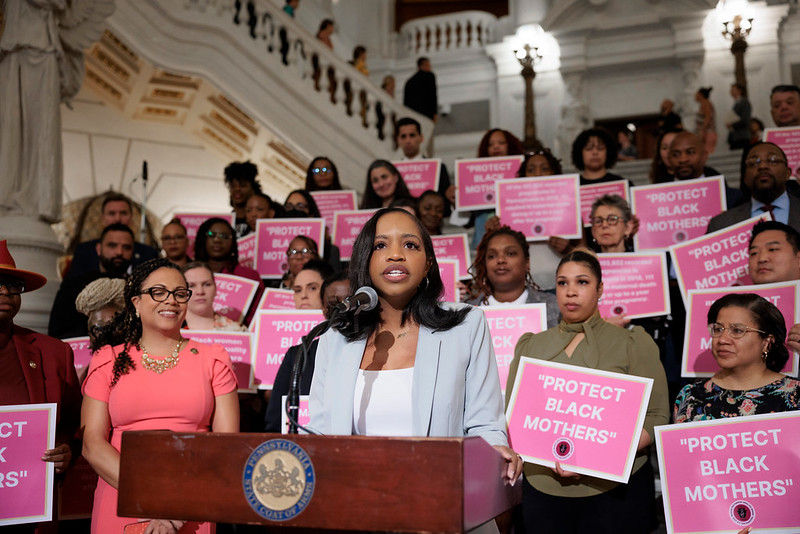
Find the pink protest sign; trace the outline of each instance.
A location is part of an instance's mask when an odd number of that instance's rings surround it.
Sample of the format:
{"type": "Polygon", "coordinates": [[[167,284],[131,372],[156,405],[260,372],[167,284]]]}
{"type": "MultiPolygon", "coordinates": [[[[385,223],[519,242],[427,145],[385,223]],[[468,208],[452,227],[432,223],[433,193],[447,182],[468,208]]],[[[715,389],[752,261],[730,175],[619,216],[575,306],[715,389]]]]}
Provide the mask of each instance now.
{"type": "Polygon", "coordinates": [[[635,456],[652,388],[652,379],[522,357],[515,379],[506,414],[510,441],[514,449],[525,461],[553,468],[558,461],[565,470],[614,481],[627,483],[635,456]]]}
{"type": "MultiPolygon", "coordinates": [[[[297,422],[302,426],[307,426],[310,421],[310,415],[308,410],[309,400],[309,395],[299,395],[299,401],[297,422]]],[[[285,409],[281,409],[281,434],[288,434],[289,424],[285,409]]],[[[286,406],[287,395],[282,395],[282,407],[286,406]]]]}
{"type": "Polygon", "coordinates": [[[800,440],[800,412],[795,411],[659,426],[654,428],[667,532],[672,533],[733,533],[750,526],[754,532],[795,533],[800,531],[800,516],[796,505],[800,500],[800,464],[797,460],[797,444],[800,440]]]}
{"type": "Polygon", "coordinates": [[[0,480],[0,526],[48,521],[52,519],[54,463],[42,461],[41,457],[44,451],[55,447],[56,403],[35,404],[0,406],[0,480]]]}
{"type": "Polygon", "coordinates": [[[257,309],[295,309],[294,294],[292,290],[288,289],[266,288],[261,298],[257,309]]]}
{"type": "Polygon", "coordinates": [[[246,278],[230,274],[215,274],[216,295],[213,304],[214,311],[237,322],[241,322],[245,316],[259,287],[259,282],[246,278]]]}
{"type": "Polygon", "coordinates": [[[698,237],[705,233],[709,220],[726,209],[726,196],[723,176],[696,179],[666,183],[631,187],[631,209],[640,221],[639,231],[634,235],[634,246],[637,251],[660,249],[698,237]]]}
{"type": "Polygon", "coordinates": [[[394,161],[393,164],[399,171],[410,192],[414,197],[418,197],[427,190],[438,191],[441,159],[420,159],[418,160],[412,160],[394,161]]]}
{"type": "Polygon", "coordinates": [[[287,270],[287,251],[291,240],[300,235],[309,237],[316,242],[320,258],[324,255],[324,220],[320,218],[291,218],[287,219],[258,219],[256,230],[256,269],[263,278],[280,279],[287,270]]]}
{"type": "Polygon", "coordinates": [[[761,220],[770,220],[769,212],[723,229],[670,247],[670,251],[683,298],[686,304],[687,290],[730,286],[736,283],[741,283],[742,278],[748,275],[749,251],[748,246],[753,226],[761,220]]]}
{"type": "Polygon", "coordinates": [[[211,218],[221,218],[229,222],[233,226],[235,222],[235,214],[231,213],[210,213],[176,212],[172,217],[178,218],[185,227],[187,231],[187,238],[189,242],[188,254],[194,258],[194,243],[198,229],[202,223],[211,218]]]}
{"type": "MultiPolygon", "coordinates": [[[[711,289],[689,290],[687,298],[686,317],[681,377],[711,377],[719,368],[711,352],[711,339],[707,326],[707,313],[713,302],[728,294],[756,293],[773,303],[781,312],[786,323],[787,333],[792,326],[800,321],[800,282],[782,282],[778,283],[711,289]]],[[[781,372],[792,376],[798,376],[798,355],[789,350],[790,357],[781,372]]]]}
{"type": "Polygon", "coordinates": [[[320,212],[325,221],[326,228],[331,229],[334,224],[334,213],[338,211],[351,211],[356,209],[356,192],[351,190],[342,190],[340,191],[315,191],[310,193],[316,202],[320,212]]]}
{"type": "Polygon", "coordinates": [[[434,249],[434,253],[438,261],[445,259],[455,260],[458,265],[457,273],[459,279],[469,279],[471,276],[468,271],[470,264],[469,242],[467,234],[447,234],[449,235],[431,236],[434,249]]]}
{"type": "Polygon", "coordinates": [[[580,219],[579,192],[579,178],[577,174],[543,177],[502,180],[495,181],[497,208],[497,214],[503,223],[523,233],[529,241],[546,241],[551,236],[558,236],[566,238],[580,238],[582,234],[582,225],[580,219]]]}
{"type": "Polygon", "coordinates": [[[662,252],[653,253],[613,253],[597,254],[602,269],[603,293],[599,305],[599,310],[602,317],[606,318],[623,315],[630,319],[666,315],[670,314],[670,304],[668,284],[666,255],[662,252]]]}
{"type": "Polygon", "coordinates": [[[307,334],[312,328],[324,320],[321,310],[259,310],[256,314],[255,340],[254,379],[258,389],[272,389],[276,374],[286,352],[290,347],[300,344],[303,336],[307,334]]]}
{"type": "Polygon", "coordinates": [[[453,260],[439,260],[437,257],[437,262],[439,267],[439,271],[444,287],[444,291],[442,297],[442,301],[454,303],[459,302],[459,296],[460,296],[457,285],[458,281],[457,274],[457,262],[453,260]]]}
{"type": "Polygon", "coordinates": [[[256,233],[252,233],[237,239],[237,244],[239,263],[254,270],[255,268],[256,244],[256,233]]]}
{"type": "Polygon", "coordinates": [[[763,136],[765,141],[773,143],[777,145],[783,150],[787,157],[788,165],[793,176],[800,177],[800,127],[785,127],[783,128],[768,128],[764,130],[763,136]]]}
{"type": "Polygon", "coordinates": [[[377,210],[352,210],[336,212],[334,216],[334,223],[332,235],[333,243],[340,249],[340,257],[342,261],[349,261],[352,253],[353,244],[364,225],[377,210]]]}
{"type": "Polygon", "coordinates": [[[214,330],[182,330],[182,335],[199,343],[214,344],[222,346],[228,353],[231,359],[233,369],[240,392],[255,391],[253,380],[253,373],[252,334],[248,332],[233,332],[214,330]]]}
{"type": "Polygon", "coordinates": [[[590,217],[592,204],[596,199],[606,195],[618,195],[630,203],[629,185],[626,180],[618,180],[599,184],[592,184],[580,186],[580,200],[581,220],[585,226],[591,226],[590,217]]]}
{"type": "Polygon", "coordinates": [[[505,391],[511,361],[514,355],[514,351],[517,341],[526,332],[539,333],[547,329],[546,304],[542,303],[534,303],[532,304],[484,306],[480,308],[486,317],[492,338],[500,380],[501,389],[505,391]]]}
{"type": "Polygon", "coordinates": [[[74,366],[79,377],[83,371],[88,368],[92,356],[92,352],[90,348],[90,340],[88,336],[82,336],[84,337],[79,337],[64,339],[62,341],[69,344],[73,351],[74,357],[74,366]]]}
{"type": "Polygon", "coordinates": [[[506,179],[515,177],[524,157],[520,156],[509,156],[456,160],[455,165],[456,197],[456,205],[459,210],[468,210],[491,209],[495,206],[495,192],[494,181],[501,179],[506,179]]]}

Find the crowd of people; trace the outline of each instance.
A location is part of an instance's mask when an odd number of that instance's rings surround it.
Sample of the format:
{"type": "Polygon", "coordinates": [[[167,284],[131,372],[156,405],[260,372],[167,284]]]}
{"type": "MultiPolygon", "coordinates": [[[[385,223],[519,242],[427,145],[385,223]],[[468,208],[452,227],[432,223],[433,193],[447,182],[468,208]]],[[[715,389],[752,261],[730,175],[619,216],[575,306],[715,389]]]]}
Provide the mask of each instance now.
{"type": "MultiPolygon", "coordinates": [[[[716,301],[707,315],[712,351],[718,370],[712,377],[691,383],[680,378],[685,309],[674,276],[670,284],[672,314],[633,322],[623,316],[601,317],[597,304],[603,293],[603,273],[595,253],[631,253],[639,220],[624,197],[606,194],[593,201],[585,236],[569,240],[556,236],[532,244],[491,210],[474,211],[465,225],[472,234],[471,279],[460,285],[462,306],[441,303],[443,288],[431,236],[464,231],[455,218],[455,187],[442,164],[438,189],[413,196],[395,164],[378,158],[366,169],[359,208],[376,210],[356,238],[350,262],[344,262],[327,229],[322,244],[303,234],[290,239],[285,254],[285,272],[281,280],[266,280],[240,260],[238,240],[254,232],[260,219],[322,217],[312,192],[344,189],[333,158],[321,155],[310,160],[304,187],[289,193],[281,204],[263,192],[253,162],[233,162],[224,169],[233,222],[215,216],[202,222],[191,244],[185,224],[177,217],[162,227],[160,252],[137,241],[131,223],[135,205],[124,195],[109,194],[102,200],[100,238],[77,245],[52,308],[47,337],[14,325],[23,293],[43,286],[43,276],[16,268],[4,242],[0,242],[0,405],[55,401],[60,406],[57,447],[42,454],[61,473],[81,453],[98,475],[91,532],[118,532],[133,519],[116,516],[121,433],[135,428],[202,432],[281,431],[282,400],[300,347],[291,347],[283,359],[270,394],[239,394],[229,355],[219,347],[187,340],[186,330],[248,331],[262,291],[268,286],[292,290],[296,309],[319,309],[329,318],[335,305],[362,285],[376,289],[379,307],[343,321],[311,344],[300,390],[309,396],[310,427],[322,433],[409,436],[481,436],[507,460],[501,476],[513,484],[523,471],[523,502],[515,524],[526,532],[650,532],[655,526],[654,474],[650,460],[655,425],[800,409],[800,382],[781,373],[791,350],[800,350],[800,324],[786,330],[780,310],[756,294],[731,294],[716,301]],[[508,382],[512,383],[522,356],[652,378],[653,388],[628,485],[526,463],[509,446],[501,391],[488,324],[479,307],[526,303],[545,303],[547,330],[518,339],[508,382]],[[256,281],[258,294],[240,322],[219,314],[213,307],[219,273],[256,281]],[[89,335],[94,353],[85,376],[76,375],[69,346],[57,340],[89,335]]],[[[727,209],[710,220],[709,233],[768,211],[774,220],[755,225],[749,244],[749,274],[755,284],[800,280],[800,193],[782,147],[752,138],[750,107],[741,85],[731,88],[737,120],[729,122],[731,145],[742,149],[742,172],[738,188],[727,187],[727,209]]],[[[684,129],[669,100],[662,103],[662,126],[649,177],[654,184],[719,175],[705,164],[716,143],[715,114],[705,87],[696,93],[699,106],[694,133],[684,129]]],[[[613,172],[621,148],[614,136],[599,127],[579,133],[570,154],[582,186],[627,179],[613,172]]],[[[517,177],[561,175],[562,163],[547,147],[526,153],[519,138],[504,129],[487,130],[476,150],[477,158],[524,155],[517,177]]],[[[800,87],[779,85],[769,95],[776,126],[800,126],[800,87]]],[[[422,158],[424,138],[419,122],[410,117],[396,122],[397,161],[422,158]]],[[[211,524],[153,519],[146,532],[213,531],[211,524]]],[[[330,20],[317,37],[329,40],[330,20]]],[[[430,61],[419,63],[420,73],[430,72],[430,61]]],[[[287,1],[289,16],[298,5],[287,1]]]]}

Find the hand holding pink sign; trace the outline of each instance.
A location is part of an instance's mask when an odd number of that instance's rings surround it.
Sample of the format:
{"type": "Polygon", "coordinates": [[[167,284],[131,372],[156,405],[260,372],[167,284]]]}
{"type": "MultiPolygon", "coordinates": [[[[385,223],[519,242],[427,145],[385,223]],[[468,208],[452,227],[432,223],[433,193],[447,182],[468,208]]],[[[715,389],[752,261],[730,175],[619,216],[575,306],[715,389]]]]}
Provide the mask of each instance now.
{"type": "Polygon", "coordinates": [[[582,234],[578,197],[579,178],[577,174],[544,177],[501,180],[495,181],[497,206],[497,214],[503,223],[523,233],[529,241],[547,241],[551,235],[567,238],[580,238],[582,234]]]}
{"type": "Polygon", "coordinates": [[[526,333],[539,333],[547,329],[546,304],[542,303],[535,303],[531,304],[486,306],[480,308],[485,314],[491,335],[498,367],[501,389],[505,391],[509,371],[509,367],[514,355],[515,346],[520,337],[526,333]]]}
{"type": "Polygon", "coordinates": [[[0,406],[0,470],[0,526],[48,521],[52,519],[54,463],[42,461],[43,452],[55,447],[56,403],[36,404],[0,406]]]}
{"type": "Polygon", "coordinates": [[[255,391],[253,380],[252,334],[248,332],[231,332],[211,330],[182,330],[182,336],[200,343],[220,345],[226,350],[231,359],[233,370],[237,380],[239,392],[251,392],[255,391]]]}
{"type": "Polygon", "coordinates": [[[514,449],[525,461],[553,468],[558,461],[565,470],[609,480],[627,483],[632,467],[644,422],[653,382],[650,378],[622,374],[522,357],[518,368],[506,413],[510,439],[514,449]]]}
{"type": "Polygon", "coordinates": [[[263,278],[280,279],[287,270],[287,251],[291,240],[300,235],[309,237],[315,241],[318,247],[319,256],[324,257],[324,220],[320,218],[296,218],[294,219],[258,219],[256,230],[256,269],[263,278]]]}
{"type": "Polygon", "coordinates": [[[472,159],[456,160],[455,165],[456,197],[456,205],[459,210],[474,210],[495,208],[495,191],[494,184],[495,180],[514,178],[524,158],[522,155],[517,156],[508,156],[472,159]]]}
{"type": "Polygon", "coordinates": [[[597,254],[601,266],[603,281],[603,294],[598,306],[601,316],[605,318],[624,316],[628,319],[666,315],[670,314],[670,302],[669,298],[666,256],[663,252],[655,253],[609,253],[597,254]]]}
{"type": "Polygon", "coordinates": [[[356,209],[356,192],[351,190],[342,190],[340,191],[314,191],[310,193],[317,204],[321,215],[325,221],[326,228],[331,229],[334,227],[334,214],[338,211],[351,211],[356,209]]]}
{"type": "Polygon", "coordinates": [[[219,273],[214,275],[216,290],[216,294],[213,305],[214,311],[228,318],[241,323],[250,306],[259,286],[259,282],[246,278],[230,274],[219,273]]]}
{"type": "Polygon", "coordinates": [[[393,161],[393,164],[399,171],[410,192],[414,197],[418,197],[427,190],[438,191],[439,185],[439,177],[441,165],[441,159],[420,159],[414,160],[393,161]]]}
{"type": "Polygon", "coordinates": [[[276,375],[285,354],[290,347],[300,344],[303,336],[318,324],[324,320],[321,310],[261,310],[256,313],[255,322],[255,328],[256,350],[254,364],[254,371],[255,383],[259,389],[272,389],[276,375]]]}
{"type": "Polygon", "coordinates": [[[734,532],[746,527],[772,532],[799,532],[800,516],[797,511],[797,504],[800,500],[800,465],[797,461],[797,444],[800,440],[800,412],[786,412],[670,425],[656,427],[655,432],[666,524],[668,533],[720,533],[734,532]]]}

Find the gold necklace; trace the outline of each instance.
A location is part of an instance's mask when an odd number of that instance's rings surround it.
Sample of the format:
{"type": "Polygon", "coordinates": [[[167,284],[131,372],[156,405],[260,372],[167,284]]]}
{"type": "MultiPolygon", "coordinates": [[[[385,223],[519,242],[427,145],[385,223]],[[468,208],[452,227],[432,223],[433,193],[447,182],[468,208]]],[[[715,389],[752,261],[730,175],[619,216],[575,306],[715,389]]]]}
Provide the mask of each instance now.
{"type": "Polygon", "coordinates": [[[167,370],[176,366],[179,361],[179,355],[180,349],[185,339],[181,337],[172,352],[172,354],[167,356],[162,359],[157,359],[150,356],[143,344],[140,343],[140,347],[142,351],[142,363],[145,368],[155,373],[160,374],[167,370]]]}

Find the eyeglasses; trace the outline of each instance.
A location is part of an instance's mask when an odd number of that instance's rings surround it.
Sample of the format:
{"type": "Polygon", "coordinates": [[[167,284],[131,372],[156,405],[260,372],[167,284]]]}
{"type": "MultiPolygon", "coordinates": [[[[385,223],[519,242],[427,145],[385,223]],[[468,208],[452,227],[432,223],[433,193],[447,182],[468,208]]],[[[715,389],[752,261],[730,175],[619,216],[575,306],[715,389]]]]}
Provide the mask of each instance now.
{"type": "Polygon", "coordinates": [[[16,279],[10,278],[0,278],[0,290],[4,288],[7,295],[18,295],[24,292],[25,287],[24,282],[16,279]]]}
{"type": "Polygon", "coordinates": [[[599,216],[591,218],[591,226],[602,226],[605,222],[610,226],[615,226],[623,219],[616,215],[610,215],[604,218],[599,216]]]}
{"type": "Polygon", "coordinates": [[[323,167],[316,167],[312,169],[312,173],[317,174],[332,171],[332,169],[331,168],[323,167]]]}
{"type": "Polygon", "coordinates": [[[309,208],[308,204],[304,203],[297,203],[293,204],[288,202],[283,205],[288,212],[294,210],[304,212],[308,212],[309,208]]]}
{"type": "Polygon", "coordinates": [[[306,256],[309,255],[314,254],[312,250],[308,248],[303,248],[301,249],[288,249],[287,252],[287,256],[292,257],[298,255],[306,256]]]}
{"type": "Polygon", "coordinates": [[[766,332],[740,324],[732,324],[727,327],[718,323],[713,323],[708,325],[709,332],[712,338],[716,338],[720,336],[727,330],[731,338],[736,339],[741,339],[749,332],[757,332],[762,334],[766,334],[766,332]]]}
{"type": "Polygon", "coordinates": [[[172,294],[177,303],[187,303],[192,294],[192,290],[180,287],[171,291],[163,287],[158,287],[153,287],[143,290],[141,294],[148,294],[155,302],[165,302],[172,294]]]}
{"type": "Polygon", "coordinates": [[[745,164],[748,169],[756,168],[763,163],[767,163],[768,165],[773,166],[783,165],[787,163],[787,161],[773,154],[764,159],[758,157],[745,159],[745,164]]]}
{"type": "Polygon", "coordinates": [[[213,239],[215,238],[226,241],[232,239],[232,234],[229,233],[219,232],[208,231],[206,234],[209,239],[213,239]]]}

